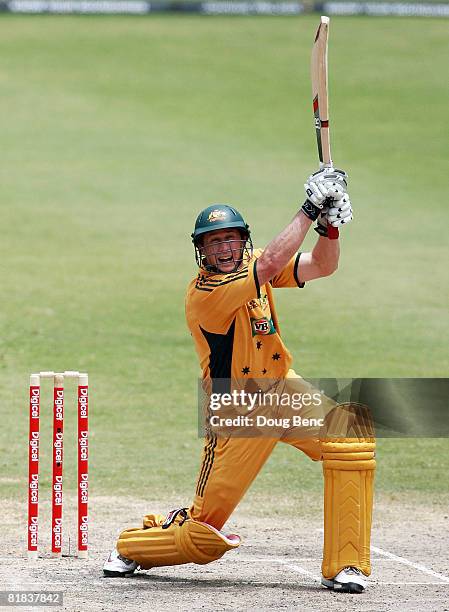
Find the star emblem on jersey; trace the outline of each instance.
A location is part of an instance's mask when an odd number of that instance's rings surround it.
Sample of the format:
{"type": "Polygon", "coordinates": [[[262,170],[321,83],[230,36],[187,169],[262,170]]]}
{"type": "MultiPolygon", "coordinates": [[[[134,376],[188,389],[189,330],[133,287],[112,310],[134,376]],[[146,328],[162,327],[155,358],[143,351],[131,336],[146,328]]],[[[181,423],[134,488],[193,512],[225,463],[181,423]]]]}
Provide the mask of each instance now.
{"type": "Polygon", "coordinates": [[[272,355],[272,359],[275,361],[279,360],[281,356],[279,353],[276,353],[272,355]]]}
{"type": "Polygon", "coordinates": [[[257,350],[260,350],[262,346],[262,342],[261,341],[257,341],[256,346],[257,350]]]}
{"type": "Polygon", "coordinates": [[[250,372],[250,368],[246,366],[242,369],[242,373],[246,375],[247,374],[250,372]]]}

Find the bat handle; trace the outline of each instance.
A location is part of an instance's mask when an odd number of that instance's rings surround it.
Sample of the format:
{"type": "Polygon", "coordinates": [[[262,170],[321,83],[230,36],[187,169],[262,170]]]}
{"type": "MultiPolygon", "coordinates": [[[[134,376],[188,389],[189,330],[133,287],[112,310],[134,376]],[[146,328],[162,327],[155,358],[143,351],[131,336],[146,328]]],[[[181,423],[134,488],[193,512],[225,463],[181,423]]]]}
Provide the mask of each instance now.
{"type": "Polygon", "coordinates": [[[339,229],[329,224],[328,227],[328,238],[332,240],[340,238],[339,237],[339,229]]]}
{"type": "MultiPolygon", "coordinates": [[[[338,239],[339,237],[339,229],[329,224],[328,225],[328,238],[332,240],[338,239]]],[[[333,172],[333,163],[331,159],[329,157],[329,160],[325,162],[320,161],[320,170],[327,169],[328,169],[333,172]]],[[[333,200],[329,199],[331,200],[327,200],[327,203],[329,203],[333,200]]]]}

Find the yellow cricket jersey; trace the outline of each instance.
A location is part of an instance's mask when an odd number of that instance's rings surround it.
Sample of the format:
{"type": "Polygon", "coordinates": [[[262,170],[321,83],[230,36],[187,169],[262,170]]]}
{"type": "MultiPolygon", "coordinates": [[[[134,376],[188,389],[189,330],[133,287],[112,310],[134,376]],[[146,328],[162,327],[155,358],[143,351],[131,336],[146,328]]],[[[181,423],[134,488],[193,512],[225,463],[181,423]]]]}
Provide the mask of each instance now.
{"type": "Polygon", "coordinates": [[[210,273],[200,270],[197,277],[189,284],[186,296],[186,313],[187,323],[193,337],[204,379],[229,378],[237,379],[250,378],[271,378],[276,379],[285,377],[291,365],[292,357],[281,338],[274,304],[272,288],[304,286],[298,277],[298,266],[300,253],[293,257],[281,273],[274,277],[270,282],[260,286],[257,275],[257,260],[264,250],[257,249],[247,264],[236,272],[230,273],[210,273]]]}

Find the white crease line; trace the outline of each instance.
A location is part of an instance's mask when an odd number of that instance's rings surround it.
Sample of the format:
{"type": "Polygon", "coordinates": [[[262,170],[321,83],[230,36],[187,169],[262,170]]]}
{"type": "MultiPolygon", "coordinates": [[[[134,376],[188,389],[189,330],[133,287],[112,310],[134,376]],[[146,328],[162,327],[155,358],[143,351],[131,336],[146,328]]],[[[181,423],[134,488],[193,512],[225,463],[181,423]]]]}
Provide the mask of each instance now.
{"type": "Polygon", "coordinates": [[[412,567],[422,572],[437,578],[446,583],[449,583],[449,577],[438,573],[420,564],[415,563],[403,557],[401,557],[389,552],[374,546],[371,546],[371,550],[394,560],[405,565],[412,567]]]}
{"type": "Polygon", "coordinates": [[[289,563],[281,559],[274,558],[273,560],[276,562],[297,572],[307,576],[311,578],[315,581],[319,583],[321,583],[321,578],[316,576],[316,575],[309,571],[296,564],[289,563]]]}
{"type": "MultiPolygon", "coordinates": [[[[403,558],[373,546],[371,548],[377,552],[414,568],[422,571],[439,579],[449,583],[449,578],[443,575],[437,573],[421,565],[414,563],[403,558]]],[[[395,582],[391,581],[375,580],[370,580],[371,585],[415,586],[441,586],[441,582],[419,582],[399,581],[395,582]]],[[[296,564],[287,562],[284,559],[273,559],[274,561],[299,573],[310,577],[315,581],[320,583],[321,579],[311,572],[296,564]]],[[[303,559],[306,560],[314,560],[312,559],[303,559]]]]}
{"type": "Polygon", "coordinates": [[[382,586],[386,585],[401,586],[401,587],[408,586],[437,586],[442,587],[441,582],[397,582],[386,581],[376,580],[370,580],[369,583],[370,586],[382,586]]]}
{"type": "MultiPolygon", "coordinates": [[[[371,545],[371,550],[381,555],[383,555],[398,562],[402,563],[429,575],[433,576],[446,583],[449,583],[449,577],[438,573],[422,565],[413,562],[377,547],[371,545]]],[[[323,533],[325,529],[320,528],[316,531],[323,533]]]]}

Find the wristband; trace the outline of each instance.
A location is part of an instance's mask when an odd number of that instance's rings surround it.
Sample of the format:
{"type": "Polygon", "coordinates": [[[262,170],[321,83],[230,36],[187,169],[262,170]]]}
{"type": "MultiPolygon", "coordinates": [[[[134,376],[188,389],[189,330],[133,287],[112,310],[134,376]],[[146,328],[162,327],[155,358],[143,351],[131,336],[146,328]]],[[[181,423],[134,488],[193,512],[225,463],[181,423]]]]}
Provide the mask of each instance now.
{"type": "Polygon", "coordinates": [[[301,209],[306,216],[313,221],[316,221],[321,211],[321,210],[314,205],[307,199],[306,199],[304,203],[301,208],[301,209]]]}
{"type": "Polygon", "coordinates": [[[315,231],[322,237],[328,237],[328,228],[320,224],[318,224],[314,227],[314,231],[315,231]]]}

